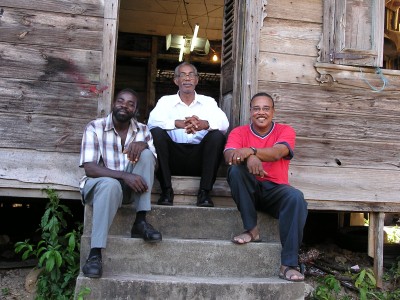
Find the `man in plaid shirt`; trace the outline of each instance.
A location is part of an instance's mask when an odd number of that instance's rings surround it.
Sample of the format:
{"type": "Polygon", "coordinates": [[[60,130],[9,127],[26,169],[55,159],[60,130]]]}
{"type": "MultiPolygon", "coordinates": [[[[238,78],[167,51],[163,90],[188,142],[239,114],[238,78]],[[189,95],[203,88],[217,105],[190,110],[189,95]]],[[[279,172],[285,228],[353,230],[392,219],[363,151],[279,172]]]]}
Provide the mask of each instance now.
{"type": "Polygon", "coordinates": [[[151,210],[151,195],[157,158],[151,134],[147,126],[139,122],[135,119],[138,109],[138,96],[136,92],[130,89],[124,89],[118,93],[113,102],[112,112],[106,117],[92,121],[86,126],[83,136],[81,147],[80,167],[84,168],[85,174],[80,183],[83,204],[93,206],[93,219],[91,241],[91,249],[87,260],[82,270],[85,276],[98,279],[102,274],[102,260],[101,249],[106,247],[108,231],[110,227],[118,208],[123,204],[135,202],[136,216],[131,232],[131,237],[142,238],[147,242],[160,242],[163,236],[146,221],[146,212],[151,210]]]}

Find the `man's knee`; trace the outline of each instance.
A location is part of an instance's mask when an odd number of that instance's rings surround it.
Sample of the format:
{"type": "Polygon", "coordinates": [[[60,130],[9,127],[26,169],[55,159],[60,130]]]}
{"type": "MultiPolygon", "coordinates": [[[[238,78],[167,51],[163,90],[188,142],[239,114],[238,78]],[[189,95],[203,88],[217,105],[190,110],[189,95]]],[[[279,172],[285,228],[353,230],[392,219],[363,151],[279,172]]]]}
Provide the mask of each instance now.
{"type": "Polygon", "coordinates": [[[208,132],[205,138],[205,141],[211,143],[215,145],[225,145],[226,140],[226,136],[220,131],[218,130],[214,130],[208,132]]]}
{"type": "Polygon", "coordinates": [[[120,182],[116,179],[108,177],[101,177],[99,178],[90,178],[85,186],[84,191],[84,198],[86,203],[90,203],[94,201],[94,199],[96,203],[111,201],[114,199],[118,201],[122,201],[122,188],[120,182]]]}
{"type": "Polygon", "coordinates": [[[159,127],[155,127],[150,130],[150,131],[152,135],[153,139],[161,138],[165,133],[165,129],[164,131],[163,129],[159,127]]]}
{"type": "Polygon", "coordinates": [[[299,209],[306,211],[307,211],[307,203],[304,198],[304,195],[300,190],[293,188],[290,189],[289,197],[287,197],[293,207],[294,206],[299,207],[299,209]]]}
{"type": "Polygon", "coordinates": [[[141,161],[153,163],[155,161],[155,157],[152,151],[148,149],[144,149],[141,153],[140,156],[140,160],[138,161],[141,161]]]}
{"type": "Polygon", "coordinates": [[[233,165],[229,167],[227,173],[227,178],[228,182],[232,182],[230,181],[241,178],[244,172],[248,172],[246,168],[244,166],[240,165],[233,165]]]}
{"type": "Polygon", "coordinates": [[[116,179],[108,177],[102,177],[100,181],[98,183],[98,188],[103,191],[105,192],[106,191],[111,194],[117,195],[121,193],[122,195],[122,188],[120,182],[116,179]]]}

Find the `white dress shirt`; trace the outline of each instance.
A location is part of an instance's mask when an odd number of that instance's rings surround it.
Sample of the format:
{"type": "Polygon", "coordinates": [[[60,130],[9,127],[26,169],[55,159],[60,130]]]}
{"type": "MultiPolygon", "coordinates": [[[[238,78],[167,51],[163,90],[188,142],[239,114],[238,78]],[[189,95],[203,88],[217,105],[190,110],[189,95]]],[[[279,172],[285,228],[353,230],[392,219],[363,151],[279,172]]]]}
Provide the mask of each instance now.
{"type": "Polygon", "coordinates": [[[195,93],[195,100],[189,105],[185,104],[180,98],[178,93],[174,95],[164,96],[159,99],[155,107],[151,112],[149,117],[148,124],[149,128],[159,127],[167,131],[169,135],[174,142],[181,143],[199,144],[209,130],[219,130],[225,134],[229,126],[229,122],[226,115],[218,106],[214,98],[195,93]],[[175,128],[175,120],[183,120],[194,115],[200,118],[199,119],[208,121],[209,129],[199,131],[193,134],[187,134],[183,128],[175,128]]]}

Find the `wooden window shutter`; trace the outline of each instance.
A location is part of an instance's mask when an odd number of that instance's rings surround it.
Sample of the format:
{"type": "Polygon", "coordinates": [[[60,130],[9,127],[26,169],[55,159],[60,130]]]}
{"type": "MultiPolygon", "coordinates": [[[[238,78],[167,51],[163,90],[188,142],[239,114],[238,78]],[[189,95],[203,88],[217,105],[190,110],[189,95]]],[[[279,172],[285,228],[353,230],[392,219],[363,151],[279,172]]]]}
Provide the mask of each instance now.
{"type": "Polygon", "coordinates": [[[321,47],[320,61],[344,65],[382,67],[383,63],[384,22],[385,3],[384,0],[324,0],[323,35],[321,47]]]}
{"type": "Polygon", "coordinates": [[[222,48],[222,66],[229,62],[229,61],[233,60],[233,56],[234,50],[233,52],[234,36],[235,14],[235,0],[225,0],[224,11],[223,31],[222,48]]]}

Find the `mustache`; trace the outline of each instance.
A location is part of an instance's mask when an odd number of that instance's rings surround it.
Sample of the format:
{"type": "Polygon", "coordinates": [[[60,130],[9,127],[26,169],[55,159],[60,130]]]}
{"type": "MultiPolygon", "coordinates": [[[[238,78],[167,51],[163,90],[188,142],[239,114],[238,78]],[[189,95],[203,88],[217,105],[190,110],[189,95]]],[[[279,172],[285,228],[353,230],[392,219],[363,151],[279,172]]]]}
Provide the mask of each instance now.
{"type": "Polygon", "coordinates": [[[117,113],[122,111],[128,114],[130,112],[126,109],[122,108],[119,108],[114,111],[117,113]]]}

